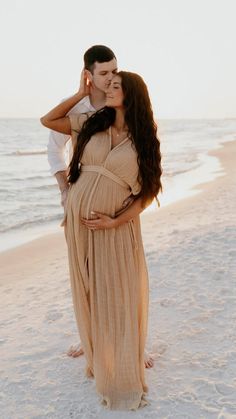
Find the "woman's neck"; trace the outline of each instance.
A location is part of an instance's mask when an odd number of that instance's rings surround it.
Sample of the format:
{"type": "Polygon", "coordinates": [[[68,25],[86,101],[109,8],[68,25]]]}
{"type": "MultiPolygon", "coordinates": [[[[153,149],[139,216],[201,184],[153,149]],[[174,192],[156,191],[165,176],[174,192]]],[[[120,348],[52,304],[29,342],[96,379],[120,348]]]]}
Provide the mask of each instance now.
{"type": "Polygon", "coordinates": [[[127,131],[128,128],[126,123],[125,120],[125,114],[123,109],[116,109],[116,115],[115,120],[113,124],[113,125],[118,132],[127,131]]]}

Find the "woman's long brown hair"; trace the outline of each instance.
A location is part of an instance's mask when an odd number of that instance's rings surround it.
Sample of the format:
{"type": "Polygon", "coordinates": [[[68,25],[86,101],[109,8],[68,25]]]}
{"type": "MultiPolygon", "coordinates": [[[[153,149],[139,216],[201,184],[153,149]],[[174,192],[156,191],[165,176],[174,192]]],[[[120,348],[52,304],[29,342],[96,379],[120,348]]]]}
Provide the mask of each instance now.
{"type": "MultiPolygon", "coordinates": [[[[162,189],[161,178],[162,172],[161,161],[160,142],[157,135],[157,125],[154,120],[152,108],[147,87],[143,80],[139,75],[130,72],[120,71],[117,75],[121,77],[122,88],[124,95],[125,121],[128,127],[130,137],[136,149],[138,157],[139,175],[139,181],[141,185],[141,191],[138,196],[142,196],[142,202],[143,206],[148,205],[155,197],[159,203],[157,196],[162,189]]],[[[80,175],[79,164],[85,147],[92,135],[98,132],[106,130],[114,123],[116,114],[115,109],[107,107],[106,106],[92,115],[84,124],[78,136],[77,143],[75,147],[73,157],[70,164],[68,179],[69,183],[75,183],[80,175]]]]}

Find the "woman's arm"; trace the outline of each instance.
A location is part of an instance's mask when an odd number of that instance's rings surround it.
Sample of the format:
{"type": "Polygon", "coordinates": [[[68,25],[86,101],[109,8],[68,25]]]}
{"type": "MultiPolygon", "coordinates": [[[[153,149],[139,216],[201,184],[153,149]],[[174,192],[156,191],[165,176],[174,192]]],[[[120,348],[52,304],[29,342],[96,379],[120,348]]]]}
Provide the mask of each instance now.
{"type": "Polygon", "coordinates": [[[40,122],[46,127],[61,133],[71,135],[71,127],[70,120],[68,116],[66,116],[69,111],[73,107],[82,99],[86,96],[84,93],[79,91],[79,92],[69,98],[65,101],[61,103],[50,111],[47,114],[40,118],[40,122]]]}
{"type": "Polygon", "coordinates": [[[105,229],[116,228],[125,223],[128,222],[137,216],[146,208],[142,206],[142,201],[141,197],[135,200],[126,210],[119,215],[113,218],[105,214],[102,214],[98,212],[94,211],[91,212],[91,216],[97,216],[97,219],[88,219],[82,218],[81,221],[83,225],[92,230],[105,229]]]}
{"type": "Polygon", "coordinates": [[[58,132],[65,134],[71,135],[71,126],[70,121],[68,116],[66,116],[69,111],[80,101],[86,96],[90,94],[90,89],[87,83],[87,77],[84,69],[81,74],[80,84],[79,91],[71,97],[64,101],[47,113],[47,114],[40,118],[40,122],[46,127],[58,132]]]}
{"type": "Polygon", "coordinates": [[[133,200],[135,201],[123,212],[119,215],[114,218],[115,225],[114,227],[116,228],[125,223],[128,222],[137,216],[142,212],[143,212],[146,207],[143,207],[142,204],[142,198],[140,197],[133,200]]]}

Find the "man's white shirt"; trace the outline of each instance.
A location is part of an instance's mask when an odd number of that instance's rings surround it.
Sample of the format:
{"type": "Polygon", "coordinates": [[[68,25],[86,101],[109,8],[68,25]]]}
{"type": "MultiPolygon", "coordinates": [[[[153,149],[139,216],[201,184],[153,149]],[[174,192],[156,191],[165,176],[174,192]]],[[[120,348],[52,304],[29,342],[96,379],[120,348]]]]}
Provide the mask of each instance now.
{"type": "MultiPolygon", "coordinates": [[[[63,171],[67,170],[68,164],[66,161],[66,154],[67,144],[69,144],[69,160],[71,159],[72,149],[70,138],[72,138],[68,135],[64,134],[51,130],[50,129],[49,139],[47,147],[48,155],[48,160],[50,167],[52,176],[54,175],[59,171],[63,171]]],[[[67,114],[68,115],[90,112],[95,110],[93,106],[91,105],[89,97],[90,96],[86,96],[71,109],[67,114]]]]}

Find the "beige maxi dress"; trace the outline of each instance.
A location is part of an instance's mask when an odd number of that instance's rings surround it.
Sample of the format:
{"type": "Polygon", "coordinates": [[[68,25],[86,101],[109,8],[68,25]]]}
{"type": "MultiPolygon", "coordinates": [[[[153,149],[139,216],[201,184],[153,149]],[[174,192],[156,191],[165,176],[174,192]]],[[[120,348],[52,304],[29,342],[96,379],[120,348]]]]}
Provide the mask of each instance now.
{"type": "MultiPolygon", "coordinates": [[[[86,375],[95,378],[97,391],[101,397],[101,403],[111,410],[131,410],[148,404],[144,397],[148,390],[145,381],[144,353],[148,316],[148,277],[141,234],[139,216],[117,228],[90,231],[80,221],[81,217],[92,218],[91,211],[97,211],[112,216],[121,209],[123,201],[131,194],[139,194],[137,153],[129,137],[111,150],[111,131],[109,129],[91,137],[85,148],[81,162],[81,173],[77,181],[70,187],[64,221],[66,238],[68,247],[69,264],[74,310],[82,345],[87,362],[86,375]]],[[[79,130],[90,114],[70,115],[72,131],[72,142],[76,141],[79,130]]]]}

